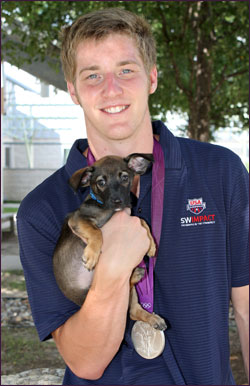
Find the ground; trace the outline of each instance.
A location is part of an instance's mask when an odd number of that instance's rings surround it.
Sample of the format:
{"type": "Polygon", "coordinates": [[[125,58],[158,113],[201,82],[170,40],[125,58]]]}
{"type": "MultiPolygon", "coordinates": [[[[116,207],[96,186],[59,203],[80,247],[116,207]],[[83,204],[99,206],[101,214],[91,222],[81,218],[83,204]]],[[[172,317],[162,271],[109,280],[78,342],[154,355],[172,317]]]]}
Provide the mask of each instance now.
{"type": "MultiPolygon", "coordinates": [[[[2,360],[1,375],[13,374],[31,369],[40,368],[64,368],[65,364],[57,350],[55,343],[51,340],[41,343],[38,338],[37,333],[34,326],[22,326],[22,322],[14,323],[13,318],[11,323],[2,322],[2,360]]],[[[236,327],[230,327],[231,362],[233,372],[237,385],[248,384],[244,371],[238,336],[236,327]]],[[[22,271],[6,271],[2,273],[2,294],[4,303],[4,296],[10,297],[11,296],[26,295],[24,278],[22,271]]],[[[2,305],[2,314],[4,309],[2,305]]]]}
{"type": "Polygon", "coordinates": [[[26,370],[40,368],[65,368],[64,362],[58,352],[54,342],[51,340],[42,343],[39,341],[37,333],[34,327],[2,327],[2,359],[1,374],[5,375],[18,373],[26,370]]]}

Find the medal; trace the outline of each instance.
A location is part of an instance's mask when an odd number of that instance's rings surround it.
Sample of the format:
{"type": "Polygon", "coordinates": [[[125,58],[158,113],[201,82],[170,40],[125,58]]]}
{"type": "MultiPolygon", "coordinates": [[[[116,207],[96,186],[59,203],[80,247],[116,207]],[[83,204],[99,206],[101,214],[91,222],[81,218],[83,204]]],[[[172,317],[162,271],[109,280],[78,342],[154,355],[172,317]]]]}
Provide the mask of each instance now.
{"type": "Polygon", "coordinates": [[[146,359],[153,359],[159,356],[163,352],[165,345],[165,339],[164,332],[156,329],[152,327],[147,323],[140,321],[136,321],[132,329],[131,336],[134,347],[137,353],[142,357],[146,359]]]}

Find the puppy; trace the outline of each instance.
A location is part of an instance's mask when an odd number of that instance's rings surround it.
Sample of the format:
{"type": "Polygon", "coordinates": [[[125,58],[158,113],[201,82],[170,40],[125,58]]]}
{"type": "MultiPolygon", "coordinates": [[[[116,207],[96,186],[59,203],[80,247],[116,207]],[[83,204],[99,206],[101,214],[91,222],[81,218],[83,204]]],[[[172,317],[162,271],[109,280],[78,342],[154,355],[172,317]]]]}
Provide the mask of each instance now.
{"type": "MultiPolygon", "coordinates": [[[[91,166],[76,171],[69,180],[69,184],[76,192],[79,187],[91,186],[89,194],[77,210],[66,217],[53,257],[53,269],[58,286],[68,299],[81,306],[85,299],[92,281],[93,271],[98,261],[102,245],[102,233],[100,229],[111,217],[115,212],[131,206],[130,193],[132,182],[135,175],[141,175],[145,173],[148,167],[153,161],[153,155],[134,153],[125,158],[114,156],[106,156],[96,162],[91,166]]],[[[155,328],[163,330],[167,327],[165,321],[156,314],[147,312],[140,306],[134,285],[142,279],[145,273],[143,268],[136,268],[131,275],[130,284],[130,316],[132,320],[143,320],[155,328]]],[[[155,255],[155,244],[147,224],[141,219],[142,225],[147,229],[150,245],[147,255],[151,257],[155,255]]]]}

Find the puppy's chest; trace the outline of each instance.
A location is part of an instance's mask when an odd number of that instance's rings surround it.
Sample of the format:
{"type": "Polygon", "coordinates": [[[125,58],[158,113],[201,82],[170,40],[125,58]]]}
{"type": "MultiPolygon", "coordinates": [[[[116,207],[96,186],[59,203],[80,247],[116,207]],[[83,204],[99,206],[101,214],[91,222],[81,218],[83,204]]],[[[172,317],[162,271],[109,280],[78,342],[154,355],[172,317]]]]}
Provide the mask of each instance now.
{"type": "Polygon", "coordinates": [[[110,219],[114,212],[114,210],[110,209],[106,209],[104,208],[88,202],[86,202],[80,207],[79,212],[80,210],[80,215],[84,217],[86,220],[90,220],[93,224],[100,228],[110,219]]]}

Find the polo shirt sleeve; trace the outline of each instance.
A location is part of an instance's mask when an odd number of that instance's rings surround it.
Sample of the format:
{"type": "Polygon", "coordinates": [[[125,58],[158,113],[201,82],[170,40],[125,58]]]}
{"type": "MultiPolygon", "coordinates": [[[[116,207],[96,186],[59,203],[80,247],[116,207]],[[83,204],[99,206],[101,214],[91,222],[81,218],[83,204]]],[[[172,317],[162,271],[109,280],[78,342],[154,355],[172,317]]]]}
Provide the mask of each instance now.
{"type": "Polygon", "coordinates": [[[239,165],[240,169],[235,178],[231,199],[230,212],[230,239],[231,271],[231,281],[232,287],[237,287],[244,286],[249,284],[249,176],[247,171],[241,161],[239,161],[239,165]]]}
{"type": "Polygon", "coordinates": [[[80,308],[65,297],[60,290],[54,277],[52,259],[54,249],[59,235],[60,229],[56,230],[55,223],[51,218],[52,213],[46,211],[42,214],[41,208],[35,210],[32,217],[26,219],[23,213],[25,210],[21,207],[20,213],[17,218],[18,234],[20,250],[20,258],[23,266],[29,300],[33,318],[39,337],[41,341],[51,338],[51,333],[62,324],[80,308]]]}

